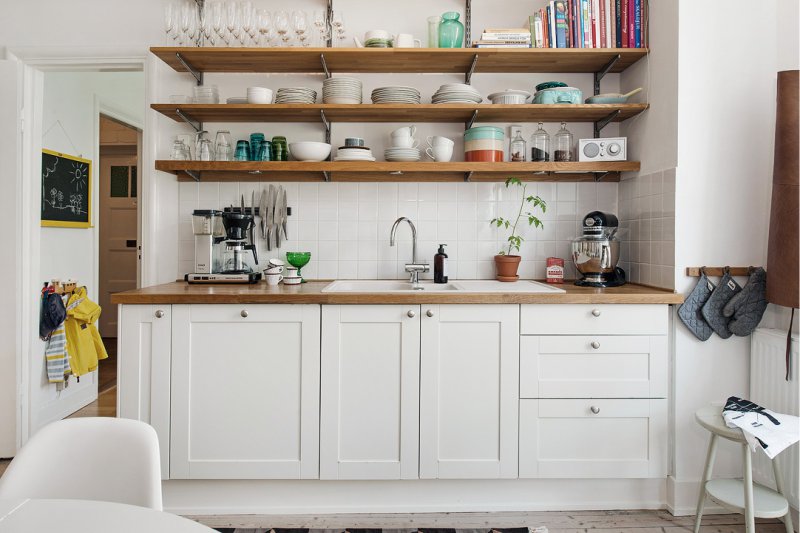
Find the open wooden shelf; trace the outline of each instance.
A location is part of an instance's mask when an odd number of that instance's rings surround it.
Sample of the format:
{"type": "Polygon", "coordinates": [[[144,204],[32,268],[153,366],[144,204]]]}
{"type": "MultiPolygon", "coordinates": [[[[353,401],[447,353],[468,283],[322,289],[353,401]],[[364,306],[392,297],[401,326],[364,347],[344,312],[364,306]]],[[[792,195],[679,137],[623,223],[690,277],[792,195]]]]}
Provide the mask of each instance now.
{"type": "Polygon", "coordinates": [[[195,179],[186,172],[193,172],[201,181],[230,182],[249,181],[322,181],[328,179],[335,181],[463,181],[467,179],[474,181],[503,181],[509,177],[516,177],[528,181],[619,181],[619,172],[639,171],[640,163],[636,161],[612,162],[602,162],[490,163],[457,162],[439,163],[425,161],[417,162],[300,162],[296,161],[280,162],[217,162],[156,160],[156,170],[176,174],[181,182],[195,179]]]}
{"type": "Polygon", "coordinates": [[[179,112],[189,119],[200,122],[321,122],[321,111],[329,122],[437,122],[466,123],[478,112],[475,119],[479,122],[593,122],[601,120],[618,111],[613,120],[617,122],[631,118],[650,107],[644,103],[638,104],[554,104],[550,105],[536,104],[514,105],[474,104],[256,104],[152,104],[151,108],[176,121],[182,121],[179,112]]]}
{"type": "Polygon", "coordinates": [[[265,73],[323,73],[322,54],[330,73],[468,73],[477,55],[474,73],[598,73],[619,54],[620,58],[608,72],[618,74],[649,53],[647,49],[626,48],[600,49],[541,49],[533,48],[513,49],[489,48],[433,49],[325,48],[224,48],[202,47],[152,47],[150,51],[177,71],[186,72],[186,68],[180,61],[179,56],[196,72],[265,73]]]}

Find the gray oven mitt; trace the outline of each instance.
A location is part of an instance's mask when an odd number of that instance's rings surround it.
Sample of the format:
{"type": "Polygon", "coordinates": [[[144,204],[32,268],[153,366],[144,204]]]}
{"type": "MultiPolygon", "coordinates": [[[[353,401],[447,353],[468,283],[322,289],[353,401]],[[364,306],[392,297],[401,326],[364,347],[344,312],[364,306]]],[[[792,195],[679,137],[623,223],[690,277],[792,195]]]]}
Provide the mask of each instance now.
{"type": "Polygon", "coordinates": [[[708,299],[715,287],[703,272],[697,284],[678,309],[678,315],[681,320],[692,333],[700,340],[705,341],[709,339],[713,331],[701,314],[701,309],[708,299]]]}
{"type": "Polygon", "coordinates": [[[721,338],[726,339],[730,337],[732,333],[728,328],[729,318],[725,317],[722,312],[725,305],[738,293],[742,290],[741,286],[735,281],[728,271],[726,271],[719,284],[714,290],[708,300],[702,308],[702,315],[712,328],[721,338]]]}
{"type": "Polygon", "coordinates": [[[744,288],[725,305],[722,312],[725,317],[732,317],[728,324],[728,329],[737,336],[749,336],[759,323],[768,305],[766,298],[766,285],[767,273],[763,268],[759,267],[752,269],[747,283],[744,288]]]}

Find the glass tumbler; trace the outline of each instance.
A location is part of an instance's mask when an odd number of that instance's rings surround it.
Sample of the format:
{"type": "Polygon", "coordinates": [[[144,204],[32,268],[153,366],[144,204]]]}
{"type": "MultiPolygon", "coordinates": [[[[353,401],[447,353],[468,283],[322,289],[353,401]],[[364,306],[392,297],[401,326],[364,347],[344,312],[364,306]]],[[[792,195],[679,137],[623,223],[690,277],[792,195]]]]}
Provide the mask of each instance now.
{"type": "Polygon", "coordinates": [[[234,158],[235,161],[248,161],[249,157],[250,149],[248,140],[238,140],[237,143],[234,158]]]}
{"type": "Polygon", "coordinates": [[[233,153],[231,141],[231,133],[227,130],[219,130],[216,135],[215,140],[215,155],[217,161],[231,161],[233,158],[233,153]]]}
{"type": "Polygon", "coordinates": [[[259,161],[271,161],[271,143],[267,140],[263,140],[260,145],[259,152],[260,156],[259,161]]]}
{"type": "Polygon", "coordinates": [[[202,139],[198,144],[197,153],[197,159],[201,161],[214,161],[214,151],[210,140],[206,139],[202,139]]]}
{"type": "Polygon", "coordinates": [[[428,26],[428,48],[439,48],[439,26],[441,22],[441,17],[437,15],[438,16],[432,16],[427,18],[428,26]]]}
{"type": "Polygon", "coordinates": [[[186,155],[188,151],[182,140],[176,138],[173,143],[170,155],[170,160],[187,160],[190,158],[186,155]]]}

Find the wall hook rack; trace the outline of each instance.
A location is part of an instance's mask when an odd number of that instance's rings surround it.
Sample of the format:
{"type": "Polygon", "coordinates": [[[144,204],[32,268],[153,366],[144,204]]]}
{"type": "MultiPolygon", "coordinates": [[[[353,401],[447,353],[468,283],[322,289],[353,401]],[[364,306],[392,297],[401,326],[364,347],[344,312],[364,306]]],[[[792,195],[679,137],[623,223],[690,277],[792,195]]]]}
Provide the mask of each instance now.
{"type": "Polygon", "coordinates": [[[726,268],[732,276],[740,276],[744,277],[749,276],[754,269],[759,268],[754,266],[742,267],[709,267],[686,267],[686,276],[691,277],[700,277],[703,271],[709,276],[720,277],[724,275],[726,268]]]}
{"type": "Polygon", "coordinates": [[[594,73],[594,95],[600,94],[600,83],[603,78],[614,66],[621,58],[621,54],[617,54],[599,71],[594,73]]]}

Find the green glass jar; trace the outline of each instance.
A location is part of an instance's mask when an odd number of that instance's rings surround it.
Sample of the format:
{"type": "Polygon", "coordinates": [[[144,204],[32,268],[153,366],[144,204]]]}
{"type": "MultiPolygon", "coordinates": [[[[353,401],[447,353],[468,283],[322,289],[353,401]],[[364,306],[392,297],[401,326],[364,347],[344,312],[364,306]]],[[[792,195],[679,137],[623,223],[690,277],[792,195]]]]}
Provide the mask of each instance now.
{"type": "Polygon", "coordinates": [[[459,20],[460,14],[457,12],[447,12],[442,15],[442,21],[439,26],[439,40],[438,44],[439,48],[459,48],[463,47],[464,33],[464,26],[459,20]]]}
{"type": "Polygon", "coordinates": [[[271,143],[271,161],[288,161],[289,154],[287,142],[285,136],[273,136],[271,143]]]}

